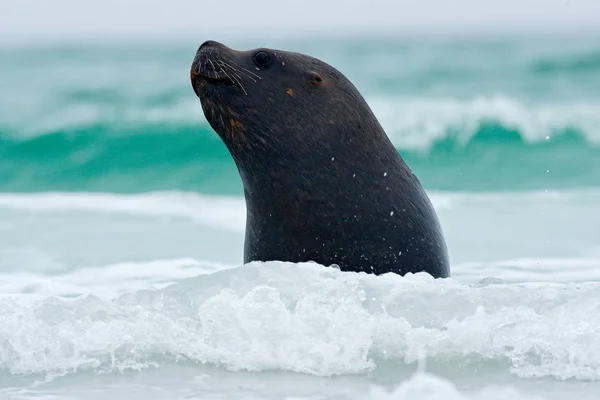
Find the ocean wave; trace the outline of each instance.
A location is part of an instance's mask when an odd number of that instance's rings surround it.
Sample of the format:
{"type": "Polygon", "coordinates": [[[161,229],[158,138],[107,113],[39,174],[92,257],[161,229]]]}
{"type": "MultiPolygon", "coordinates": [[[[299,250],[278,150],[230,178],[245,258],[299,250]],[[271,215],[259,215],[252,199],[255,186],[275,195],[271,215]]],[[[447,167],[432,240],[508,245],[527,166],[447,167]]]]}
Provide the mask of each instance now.
{"type": "Polygon", "coordinates": [[[541,142],[554,139],[567,132],[577,132],[586,141],[597,144],[600,140],[600,116],[597,111],[600,107],[599,103],[588,102],[527,104],[515,98],[501,95],[494,96],[479,96],[469,100],[462,100],[450,98],[409,98],[403,99],[383,97],[369,99],[369,103],[394,143],[401,149],[429,149],[436,141],[454,136],[459,144],[466,145],[479,135],[487,127],[495,127],[503,130],[497,138],[500,141],[511,141],[516,134],[523,144],[541,142]]]}
{"type": "Polygon", "coordinates": [[[344,272],[310,263],[300,264],[270,262],[252,264],[205,274],[160,289],[135,291],[112,299],[104,299],[91,295],[70,299],[50,297],[32,302],[8,297],[0,300],[0,368],[11,375],[32,374],[123,371],[178,363],[216,365],[231,371],[257,371],[280,370],[323,376],[369,373],[389,364],[408,365],[418,363],[425,355],[428,364],[457,365],[466,370],[476,370],[490,363],[522,378],[552,377],[558,379],[600,380],[600,349],[596,339],[600,331],[600,283],[543,283],[507,284],[495,279],[485,279],[475,285],[462,285],[450,279],[436,281],[424,274],[402,277],[392,274],[381,276],[344,272]]]}
{"type": "MultiPolygon", "coordinates": [[[[403,149],[428,149],[435,141],[454,133],[464,145],[480,131],[482,126],[494,125],[519,133],[525,143],[541,142],[567,131],[577,131],[587,142],[600,143],[600,103],[595,101],[551,102],[533,103],[499,93],[495,95],[485,96],[481,95],[468,99],[445,97],[383,95],[367,96],[366,100],[396,146],[403,149]]],[[[60,108],[46,117],[24,118],[18,112],[2,117],[0,127],[0,137],[32,139],[36,136],[61,133],[72,138],[78,134],[100,133],[110,138],[142,134],[153,134],[160,133],[175,134],[179,131],[202,130],[212,131],[202,113],[198,100],[184,93],[170,94],[171,101],[159,102],[136,99],[130,102],[120,101],[84,101],[69,98],[64,109],[60,108]]]]}
{"type": "Polygon", "coordinates": [[[533,72],[545,74],[572,73],[597,73],[600,69],[600,51],[596,50],[576,54],[563,55],[562,57],[548,57],[537,60],[532,67],[533,72]]]}
{"type": "MultiPolygon", "coordinates": [[[[474,100],[466,103],[453,100],[420,101],[416,99],[403,101],[392,101],[380,99],[371,101],[398,150],[426,187],[444,190],[489,190],[557,188],[600,186],[600,123],[599,104],[561,105],[529,108],[505,99],[474,100]]],[[[102,123],[89,125],[85,124],[32,136],[20,135],[6,128],[0,128],[0,191],[54,190],[133,191],[166,190],[195,190],[223,194],[241,193],[241,182],[230,155],[224,145],[206,123],[159,122],[139,121],[135,123],[109,119],[102,123]]]]}

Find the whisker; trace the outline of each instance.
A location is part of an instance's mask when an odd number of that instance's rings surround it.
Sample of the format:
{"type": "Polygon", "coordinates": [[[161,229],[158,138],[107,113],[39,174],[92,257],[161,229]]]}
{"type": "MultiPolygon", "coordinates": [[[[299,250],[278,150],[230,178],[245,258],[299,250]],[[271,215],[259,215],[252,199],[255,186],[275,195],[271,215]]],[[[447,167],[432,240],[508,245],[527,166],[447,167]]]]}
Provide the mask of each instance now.
{"type": "MultiPolygon", "coordinates": [[[[221,60],[219,61],[222,64],[220,65],[226,66],[231,74],[236,76],[238,79],[242,79],[242,77],[241,75],[237,73],[237,70],[228,64],[221,60]]],[[[256,82],[254,79],[250,77],[250,79],[256,82]]],[[[244,76],[247,76],[245,73],[244,76]]]]}
{"type": "Polygon", "coordinates": [[[219,66],[221,70],[232,82],[236,82],[241,89],[242,89],[246,96],[247,95],[248,95],[244,87],[243,86],[237,79],[233,78],[228,74],[227,73],[223,67],[223,65],[219,64],[219,61],[217,61],[217,63],[219,66]]]}
{"type": "MultiPolygon", "coordinates": [[[[250,79],[256,83],[257,81],[251,76],[247,73],[244,73],[243,71],[239,71],[242,73],[250,79]]],[[[222,60],[221,61],[222,63],[226,65],[231,69],[234,71],[237,71],[234,67],[222,60]]],[[[238,75],[239,78],[242,79],[242,77],[238,75]]],[[[242,68],[240,67],[238,66],[238,68],[242,68]]],[[[260,80],[260,77],[259,78],[260,80]]]]}
{"type": "Polygon", "coordinates": [[[212,66],[217,78],[220,78],[220,76],[214,64],[211,59],[208,59],[208,60],[212,66]]]}
{"type": "Polygon", "coordinates": [[[241,77],[240,75],[236,73],[231,70],[229,71],[239,79],[242,79],[242,75],[241,77]]]}
{"type": "MultiPolygon", "coordinates": [[[[208,66],[208,60],[209,59],[205,58],[202,63],[202,69],[206,70],[208,66]]],[[[211,76],[210,71],[208,71],[207,74],[209,77],[211,76]]]]}
{"type": "Polygon", "coordinates": [[[228,59],[225,59],[228,61],[232,63],[242,70],[246,71],[246,72],[251,74],[255,76],[256,78],[261,79],[262,79],[259,75],[237,64],[232,60],[228,59]]]}

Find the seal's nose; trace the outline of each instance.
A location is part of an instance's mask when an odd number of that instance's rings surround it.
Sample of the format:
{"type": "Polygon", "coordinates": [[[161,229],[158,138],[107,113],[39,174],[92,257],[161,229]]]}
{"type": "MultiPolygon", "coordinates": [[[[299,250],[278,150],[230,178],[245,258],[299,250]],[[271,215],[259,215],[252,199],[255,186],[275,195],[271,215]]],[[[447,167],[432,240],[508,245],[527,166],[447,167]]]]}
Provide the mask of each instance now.
{"type": "Polygon", "coordinates": [[[231,77],[223,70],[222,61],[224,55],[231,51],[228,47],[216,41],[208,40],[201,44],[197,51],[191,66],[190,75],[192,86],[197,96],[199,97],[199,87],[203,86],[206,78],[216,81],[220,81],[231,84],[231,77]]]}
{"type": "Polygon", "coordinates": [[[196,53],[196,61],[200,61],[198,60],[202,57],[209,56],[218,52],[224,48],[222,44],[216,41],[212,40],[207,40],[201,44],[196,53]]]}
{"type": "Polygon", "coordinates": [[[198,49],[198,53],[203,52],[208,52],[212,50],[215,51],[219,51],[217,50],[222,49],[226,46],[216,41],[212,40],[208,40],[204,42],[203,42],[199,48],[198,49]]]}
{"type": "Polygon", "coordinates": [[[218,45],[219,45],[219,43],[213,40],[207,40],[200,46],[199,50],[201,50],[204,48],[210,47],[214,47],[218,45]]]}

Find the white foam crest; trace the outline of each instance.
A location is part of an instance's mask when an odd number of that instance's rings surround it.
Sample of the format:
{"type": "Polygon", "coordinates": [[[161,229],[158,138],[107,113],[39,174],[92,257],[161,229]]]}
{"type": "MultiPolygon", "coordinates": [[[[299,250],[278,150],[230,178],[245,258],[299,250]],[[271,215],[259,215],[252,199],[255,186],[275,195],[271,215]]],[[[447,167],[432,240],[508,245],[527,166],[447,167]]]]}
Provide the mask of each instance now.
{"type": "Polygon", "coordinates": [[[466,143],[477,131],[482,122],[496,122],[508,128],[517,130],[522,134],[525,141],[532,142],[551,140],[556,133],[570,128],[580,130],[591,142],[600,143],[600,104],[589,102],[551,103],[527,104],[516,98],[500,95],[493,96],[480,96],[467,100],[461,100],[453,98],[418,98],[374,97],[367,100],[395,145],[405,149],[426,149],[436,140],[446,137],[449,130],[456,131],[459,142],[466,143]]]}
{"type": "Polygon", "coordinates": [[[243,198],[220,196],[206,196],[194,193],[176,192],[160,192],[137,194],[124,194],[72,192],[48,192],[27,194],[17,193],[8,193],[0,194],[0,208],[33,212],[72,212],[119,213],[138,216],[148,216],[168,218],[186,218],[216,228],[238,232],[243,231],[245,224],[246,212],[243,198]]]}
{"type": "Polygon", "coordinates": [[[33,303],[4,298],[0,302],[0,367],[16,374],[63,372],[81,369],[122,370],[175,361],[215,364],[234,371],[284,370],[323,376],[370,372],[381,363],[416,363],[424,353],[430,362],[459,363],[464,368],[477,368],[490,361],[507,366],[509,371],[521,377],[546,377],[600,380],[600,283],[569,283],[507,284],[488,280],[476,285],[462,285],[450,279],[434,280],[425,274],[403,277],[392,274],[381,276],[345,272],[312,264],[271,262],[252,264],[207,274],[160,289],[136,291],[113,300],[90,296],[68,300],[52,297],[33,303]]]}
{"type": "Polygon", "coordinates": [[[197,100],[192,97],[186,96],[172,104],[164,105],[151,105],[143,104],[142,108],[137,101],[134,105],[122,103],[110,104],[99,103],[95,104],[77,104],[69,105],[57,110],[53,109],[45,116],[38,111],[44,107],[45,100],[24,104],[23,109],[16,113],[3,113],[2,120],[4,124],[12,129],[15,135],[25,137],[31,137],[64,130],[75,130],[92,125],[105,125],[112,122],[122,128],[132,128],[139,131],[139,124],[157,124],[161,123],[178,124],[191,124],[209,127],[208,123],[202,115],[201,107],[197,100]]]}

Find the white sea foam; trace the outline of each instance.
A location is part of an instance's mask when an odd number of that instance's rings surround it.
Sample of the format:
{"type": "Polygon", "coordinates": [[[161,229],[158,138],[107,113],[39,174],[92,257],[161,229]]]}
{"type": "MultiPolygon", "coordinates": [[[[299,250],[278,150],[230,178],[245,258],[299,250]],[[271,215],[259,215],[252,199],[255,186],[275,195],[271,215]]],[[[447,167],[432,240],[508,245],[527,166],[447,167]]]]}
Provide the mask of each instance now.
{"type": "MultiPolygon", "coordinates": [[[[190,258],[156,260],[145,262],[120,262],[115,264],[83,267],[78,268],[72,271],[51,271],[46,268],[42,271],[31,271],[28,265],[21,265],[22,269],[17,269],[18,265],[13,262],[12,269],[6,268],[0,268],[3,272],[0,276],[0,297],[26,296],[36,299],[53,296],[71,297],[92,294],[105,298],[110,298],[134,291],[149,288],[161,288],[184,279],[217,271],[232,268],[232,266],[208,261],[200,261],[190,258]]],[[[0,267],[4,267],[1,262],[0,267]]]]}
{"type": "Polygon", "coordinates": [[[600,380],[600,283],[509,284],[487,279],[476,285],[463,285],[451,280],[434,280],[424,274],[402,277],[394,275],[378,276],[344,272],[310,263],[300,264],[270,262],[211,272],[159,289],[139,290],[111,299],[90,295],[72,299],[50,297],[32,302],[19,297],[0,299],[0,368],[15,374],[74,372],[78,370],[110,371],[142,368],[176,362],[213,364],[232,371],[284,370],[322,376],[367,373],[386,363],[400,364],[415,363],[425,354],[429,363],[455,364],[467,369],[477,369],[490,362],[505,365],[506,371],[521,377],[546,377],[600,380]]]}
{"type": "Polygon", "coordinates": [[[500,95],[494,96],[479,96],[466,101],[452,98],[397,98],[381,97],[368,99],[369,103],[394,143],[404,149],[421,149],[428,148],[434,140],[446,137],[449,131],[456,132],[459,143],[466,143],[477,131],[481,123],[492,122],[499,124],[509,129],[514,129],[521,133],[525,142],[539,142],[553,139],[556,133],[570,129],[577,129],[589,140],[596,143],[600,142],[600,104],[588,102],[527,104],[516,98],[500,95]]]}

